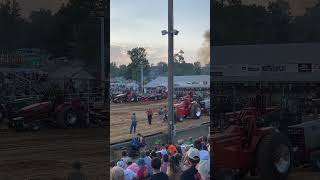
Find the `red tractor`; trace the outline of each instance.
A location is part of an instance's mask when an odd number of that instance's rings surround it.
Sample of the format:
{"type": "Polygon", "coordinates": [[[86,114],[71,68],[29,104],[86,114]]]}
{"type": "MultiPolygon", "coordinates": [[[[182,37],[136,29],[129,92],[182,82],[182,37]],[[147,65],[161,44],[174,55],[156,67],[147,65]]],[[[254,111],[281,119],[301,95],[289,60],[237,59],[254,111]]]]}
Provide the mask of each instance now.
{"type": "Polygon", "coordinates": [[[34,103],[18,109],[12,109],[8,114],[9,126],[17,130],[38,130],[42,128],[54,127],[63,128],[86,127],[90,125],[88,106],[87,104],[80,100],[80,98],[73,98],[70,102],[66,102],[60,88],[55,86],[51,85],[49,89],[43,91],[41,102],[37,103],[34,103]]]}
{"type": "Polygon", "coordinates": [[[199,103],[196,100],[195,102],[191,96],[183,96],[185,97],[181,97],[178,103],[174,104],[175,109],[176,113],[176,119],[181,122],[185,118],[190,117],[194,119],[198,119],[201,117],[202,113],[201,107],[199,103]]]}
{"type": "Polygon", "coordinates": [[[266,109],[262,109],[255,107],[243,108],[235,117],[228,121],[229,125],[225,128],[216,133],[211,136],[211,144],[213,148],[213,162],[215,178],[218,179],[232,179],[241,178],[249,174],[254,175],[259,175],[264,180],[282,180],[286,179],[292,167],[293,161],[293,154],[291,145],[287,137],[279,132],[275,127],[259,127],[257,121],[259,121],[260,117],[267,112],[266,109]]]}
{"type": "Polygon", "coordinates": [[[70,102],[66,102],[56,103],[52,101],[47,101],[34,104],[22,108],[17,111],[12,113],[9,118],[10,122],[10,126],[17,130],[38,130],[42,128],[52,127],[65,128],[84,127],[89,125],[88,119],[86,116],[88,111],[87,106],[82,103],[79,99],[75,99],[70,102]]]}

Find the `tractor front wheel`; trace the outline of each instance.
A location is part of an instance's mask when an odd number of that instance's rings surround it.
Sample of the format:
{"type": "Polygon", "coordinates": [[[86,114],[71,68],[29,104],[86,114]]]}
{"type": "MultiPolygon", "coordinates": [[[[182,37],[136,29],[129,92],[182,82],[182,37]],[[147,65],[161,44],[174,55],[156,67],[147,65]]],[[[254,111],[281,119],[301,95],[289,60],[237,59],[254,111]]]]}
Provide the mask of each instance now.
{"type": "Polygon", "coordinates": [[[257,163],[261,178],[261,179],[266,180],[272,179],[275,180],[285,180],[289,174],[292,167],[293,159],[293,155],[291,145],[288,139],[282,133],[273,132],[270,134],[265,136],[261,141],[258,147],[257,156],[257,163]]]}
{"type": "Polygon", "coordinates": [[[191,117],[197,119],[199,119],[200,118],[202,114],[201,107],[199,104],[193,104],[191,108],[191,117]]]}
{"type": "Polygon", "coordinates": [[[73,110],[71,106],[65,106],[59,113],[58,111],[57,120],[57,126],[58,124],[59,128],[63,128],[74,127],[79,124],[80,120],[79,113],[77,113],[73,110]]]}

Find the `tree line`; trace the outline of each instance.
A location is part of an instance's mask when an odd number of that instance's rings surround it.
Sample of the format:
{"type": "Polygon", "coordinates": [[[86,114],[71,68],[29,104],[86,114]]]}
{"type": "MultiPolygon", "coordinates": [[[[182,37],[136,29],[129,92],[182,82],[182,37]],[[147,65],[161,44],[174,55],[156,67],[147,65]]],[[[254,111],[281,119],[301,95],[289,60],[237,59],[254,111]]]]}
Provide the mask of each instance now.
{"type": "Polygon", "coordinates": [[[307,9],[305,14],[302,16],[293,16],[288,2],[284,0],[279,0],[269,3],[267,7],[255,5],[244,5],[241,0],[224,0],[220,1],[213,1],[213,9],[212,28],[214,33],[211,39],[211,44],[216,45],[233,45],[256,44],[279,43],[292,43],[315,42],[320,42],[320,26],[319,22],[320,6],[320,1],[318,1],[314,7],[307,9]]]}
{"type": "MultiPolygon", "coordinates": [[[[27,16],[23,16],[21,12],[21,8],[15,0],[5,0],[0,2],[0,51],[13,51],[19,48],[38,48],[47,51],[55,57],[65,56],[69,58],[76,58],[82,60],[88,65],[95,65],[100,55],[100,22],[96,16],[91,13],[103,9],[104,7],[99,7],[99,2],[101,5],[102,0],[71,0],[61,6],[59,10],[55,13],[51,12],[50,10],[44,9],[33,11],[27,16]]],[[[105,23],[108,23],[107,17],[105,23]]]]}
{"type": "MultiPolygon", "coordinates": [[[[147,53],[144,47],[139,47],[131,49],[127,53],[132,61],[127,65],[123,65],[117,66],[116,62],[111,62],[110,67],[110,74],[111,78],[116,77],[122,77],[133,80],[140,81],[141,65],[143,68],[144,75],[147,80],[153,77],[162,76],[167,76],[168,70],[168,66],[166,62],[159,62],[156,64],[150,64],[147,58],[147,53]]],[[[209,65],[201,66],[201,63],[199,61],[192,63],[187,63],[184,58],[184,53],[181,49],[178,53],[174,54],[174,75],[178,76],[187,75],[200,75],[204,74],[209,75],[209,65]]]]}

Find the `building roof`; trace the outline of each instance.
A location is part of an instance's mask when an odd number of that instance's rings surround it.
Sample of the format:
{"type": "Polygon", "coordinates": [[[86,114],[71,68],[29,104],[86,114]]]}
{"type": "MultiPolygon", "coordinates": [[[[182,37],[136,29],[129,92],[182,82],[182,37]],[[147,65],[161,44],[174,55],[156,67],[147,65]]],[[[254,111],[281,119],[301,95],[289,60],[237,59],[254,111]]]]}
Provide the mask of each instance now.
{"type": "Polygon", "coordinates": [[[211,49],[211,60],[213,64],[212,69],[214,65],[239,64],[277,64],[300,63],[319,63],[320,51],[320,43],[292,43],[290,44],[269,44],[247,45],[238,45],[218,46],[214,46],[211,49]]]}
{"type": "MultiPolygon", "coordinates": [[[[175,87],[179,87],[186,86],[190,87],[197,86],[201,84],[205,81],[207,82],[207,85],[205,86],[210,86],[210,76],[208,75],[196,75],[192,76],[174,76],[174,81],[175,87]],[[199,84],[196,84],[197,83],[199,84]]],[[[164,86],[167,87],[168,81],[168,77],[164,76],[160,76],[150,82],[143,87],[148,88],[152,88],[160,86],[164,86]]]]}
{"type": "Polygon", "coordinates": [[[54,72],[49,74],[49,78],[52,79],[62,79],[66,78],[79,79],[83,79],[90,80],[95,79],[94,77],[80,67],[61,67],[54,72]]]}
{"type": "Polygon", "coordinates": [[[309,82],[320,82],[320,73],[318,72],[312,72],[314,73],[308,72],[304,73],[300,72],[285,72],[287,73],[276,72],[272,73],[268,72],[269,73],[260,73],[259,75],[253,76],[216,76],[211,79],[214,82],[296,82],[300,83],[309,82]]]}

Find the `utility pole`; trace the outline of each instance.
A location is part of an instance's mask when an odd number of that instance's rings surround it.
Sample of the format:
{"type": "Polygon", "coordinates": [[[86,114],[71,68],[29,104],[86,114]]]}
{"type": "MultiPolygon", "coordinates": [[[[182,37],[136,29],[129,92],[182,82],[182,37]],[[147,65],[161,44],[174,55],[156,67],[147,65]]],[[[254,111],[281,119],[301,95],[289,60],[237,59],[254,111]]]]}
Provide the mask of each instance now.
{"type": "Polygon", "coordinates": [[[143,66],[142,61],[140,65],[141,77],[141,92],[143,95],[144,91],[144,81],[143,70],[143,66]]]}
{"type": "Polygon", "coordinates": [[[105,19],[103,15],[101,18],[100,16],[101,34],[101,56],[100,54],[101,58],[101,78],[102,94],[103,101],[105,104],[105,96],[106,92],[105,85],[106,87],[105,74],[105,39],[104,35],[105,31],[104,25],[105,19]]]}
{"type": "Polygon", "coordinates": [[[173,0],[168,0],[168,102],[169,106],[168,113],[168,125],[169,139],[173,144],[174,138],[173,129],[174,125],[173,102],[174,88],[173,86],[174,84],[173,79],[174,81],[173,74],[173,67],[174,47],[174,24],[173,19],[174,21],[173,14],[173,0]]]}
{"type": "MultiPolygon", "coordinates": [[[[90,12],[90,17],[93,19],[98,19],[100,22],[100,71],[101,91],[102,99],[103,103],[105,103],[106,97],[106,83],[105,64],[106,66],[105,59],[105,14],[106,8],[105,4],[103,0],[100,0],[96,2],[92,2],[95,7],[95,9],[91,11],[90,12]]],[[[97,72],[99,72],[99,68],[97,65],[97,72]]]]}
{"type": "Polygon", "coordinates": [[[168,30],[163,30],[161,31],[162,35],[167,35],[168,33],[168,106],[169,104],[168,113],[168,132],[169,140],[170,142],[174,142],[174,114],[173,98],[174,94],[174,77],[173,72],[174,52],[174,35],[178,35],[179,31],[175,30],[173,20],[174,20],[173,15],[173,0],[168,0],[168,30]]]}

